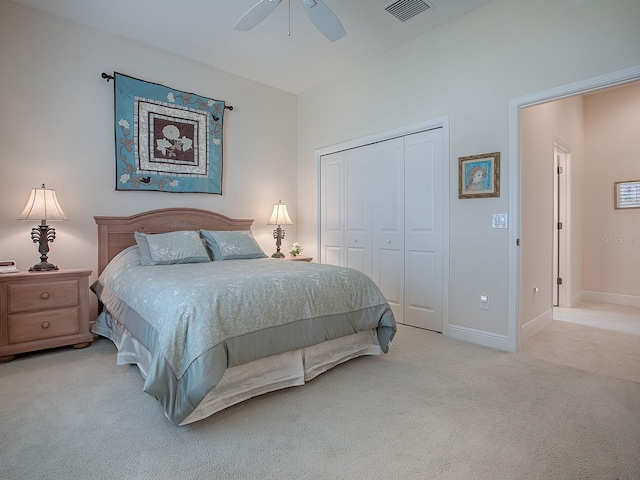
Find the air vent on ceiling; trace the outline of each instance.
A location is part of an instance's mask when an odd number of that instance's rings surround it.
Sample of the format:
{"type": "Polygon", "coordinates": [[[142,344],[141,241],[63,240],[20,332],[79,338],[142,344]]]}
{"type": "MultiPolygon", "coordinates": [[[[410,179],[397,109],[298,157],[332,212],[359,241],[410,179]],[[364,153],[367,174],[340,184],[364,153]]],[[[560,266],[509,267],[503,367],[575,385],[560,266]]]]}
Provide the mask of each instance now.
{"type": "Polygon", "coordinates": [[[390,13],[401,21],[404,22],[412,18],[422,12],[432,7],[423,0],[398,0],[384,9],[390,13]]]}

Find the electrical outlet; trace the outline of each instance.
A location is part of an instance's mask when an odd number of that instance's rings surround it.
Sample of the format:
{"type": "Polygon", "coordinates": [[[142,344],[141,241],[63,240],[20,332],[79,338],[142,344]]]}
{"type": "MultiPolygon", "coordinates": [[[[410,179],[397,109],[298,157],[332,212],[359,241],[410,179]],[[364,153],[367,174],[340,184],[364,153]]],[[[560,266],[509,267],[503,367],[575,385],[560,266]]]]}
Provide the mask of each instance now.
{"type": "Polygon", "coordinates": [[[490,307],[489,296],[485,295],[481,295],[480,298],[480,309],[485,310],[490,310],[490,307]]]}
{"type": "Polygon", "coordinates": [[[537,295],[539,291],[539,288],[538,287],[534,287],[533,290],[533,300],[536,300],[537,295]]]}

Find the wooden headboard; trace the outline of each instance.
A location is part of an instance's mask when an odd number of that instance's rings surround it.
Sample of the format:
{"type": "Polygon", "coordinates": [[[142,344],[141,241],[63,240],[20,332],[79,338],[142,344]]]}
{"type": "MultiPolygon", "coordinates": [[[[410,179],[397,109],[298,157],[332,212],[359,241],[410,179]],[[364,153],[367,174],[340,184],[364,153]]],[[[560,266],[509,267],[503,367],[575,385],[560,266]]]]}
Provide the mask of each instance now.
{"type": "Polygon", "coordinates": [[[254,219],[233,219],[215,212],[192,208],[167,208],[149,211],[126,217],[104,216],[95,216],[94,219],[98,227],[98,276],[102,272],[111,259],[125,248],[135,244],[134,232],[154,234],[182,230],[250,230],[254,219]]]}

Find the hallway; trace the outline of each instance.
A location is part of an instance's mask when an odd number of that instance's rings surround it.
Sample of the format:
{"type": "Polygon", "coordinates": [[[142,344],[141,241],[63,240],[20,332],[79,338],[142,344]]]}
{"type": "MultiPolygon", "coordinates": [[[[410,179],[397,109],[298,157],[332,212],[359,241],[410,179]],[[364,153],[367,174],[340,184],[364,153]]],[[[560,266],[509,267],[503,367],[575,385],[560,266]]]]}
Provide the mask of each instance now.
{"type": "Polygon", "coordinates": [[[584,302],[573,308],[554,308],[553,321],[521,343],[521,353],[556,363],[640,383],[640,307],[592,302],[584,302]]]}

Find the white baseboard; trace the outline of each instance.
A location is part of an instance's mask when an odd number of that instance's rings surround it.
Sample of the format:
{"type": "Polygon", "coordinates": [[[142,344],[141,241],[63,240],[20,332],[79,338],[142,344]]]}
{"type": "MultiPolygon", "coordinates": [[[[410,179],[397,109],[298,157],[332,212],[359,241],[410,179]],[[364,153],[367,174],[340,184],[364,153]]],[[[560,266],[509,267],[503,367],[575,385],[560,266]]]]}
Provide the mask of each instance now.
{"type": "Polygon", "coordinates": [[[553,310],[549,309],[541,314],[537,317],[527,322],[521,327],[520,336],[520,341],[523,341],[527,338],[534,334],[552,321],[553,317],[553,310]]]}
{"type": "Polygon", "coordinates": [[[568,306],[570,309],[579,305],[583,299],[582,296],[583,292],[582,291],[577,294],[571,297],[570,298],[570,302],[568,306]]]}
{"type": "Polygon", "coordinates": [[[505,351],[514,351],[509,340],[508,336],[493,333],[453,324],[448,324],[445,329],[445,335],[456,339],[465,341],[483,346],[505,351]]]}
{"type": "Polygon", "coordinates": [[[588,291],[582,291],[580,294],[580,300],[621,305],[640,307],[640,296],[627,295],[588,291]]]}

